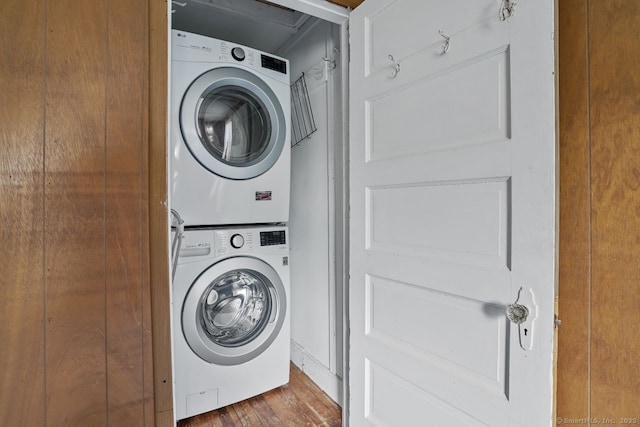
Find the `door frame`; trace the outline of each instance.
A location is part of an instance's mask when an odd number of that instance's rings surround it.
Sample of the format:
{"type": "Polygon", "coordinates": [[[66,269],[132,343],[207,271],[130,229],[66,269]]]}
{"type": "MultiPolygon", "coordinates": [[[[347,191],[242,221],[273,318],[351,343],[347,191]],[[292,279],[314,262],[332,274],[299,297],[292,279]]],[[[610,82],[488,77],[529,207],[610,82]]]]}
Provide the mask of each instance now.
{"type": "MultiPolygon", "coordinates": [[[[169,88],[170,52],[169,35],[171,31],[171,2],[150,0],[148,4],[149,10],[148,33],[148,58],[149,76],[148,99],[149,104],[147,133],[149,141],[149,266],[150,280],[153,352],[154,400],[156,425],[174,425],[173,406],[171,341],[170,272],[170,247],[168,195],[169,186],[168,161],[169,147],[168,134],[169,112],[169,88]]],[[[349,173],[348,166],[349,160],[348,151],[349,131],[348,127],[349,31],[348,27],[350,10],[323,0],[270,0],[275,4],[293,9],[338,25],[340,29],[341,64],[342,70],[342,108],[344,117],[342,122],[343,146],[342,161],[343,175],[342,190],[343,212],[342,233],[344,240],[341,256],[343,260],[339,274],[344,284],[342,291],[343,303],[342,311],[343,317],[343,426],[349,418],[349,327],[349,291],[348,287],[349,269],[349,235],[348,188],[349,173]]]]}
{"type": "MultiPolygon", "coordinates": [[[[148,90],[149,190],[149,269],[151,289],[155,424],[161,426],[174,425],[172,379],[170,283],[170,247],[168,195],[169,185],[168,162],[169,145],[168,134],[169,112],[169,72],[170,68],[169,37],[171,30],[171,2],[150,0],[148,30],[149,35],[148,54],[149,83],[148,90]]],[[[342,234],[344,243],[341,254],[343,262],[339,273],[344,284],[342,291],[343,303],[342,311],[343,317],[343,425],[347,425],[349,417],[349,312],[349,258],[349,169],[348,88],[349,70],[349,22],[350,10],[323,0],[270,0],[275,4],[293,9],[338,25],[340,29],[340,36],[342,79],[342,108],[343,112],[342,131],[343,139],[342,168],[343,177],[342,188],[342,234]]],[[[560,134],[556,131],[556,144],[558,147],[560,134]]],[[[558,379],[556,370],[553,381],[558,379]]]]}
{"type": "MultiPolygon", "coordinates": [[[[148,30],[149,35],[148,56],[149,81],[148,94],[149,186],[149,271],[150,277],[153,354],[155,426],[175,426],[172,366],[171,333],[172,335],[170,296],[170,213],[168,204],[169,184],[168,156],[169,152],[169,98],[170,66],[171,2],[150,0],[148,30]]],[[[347,425],[349,416],[348,344],[349,340],[348,329],[348,270],[349,237],[348,206],[349,197],[348,172],[348,99],[349,39],[348,26],[350,10],[323,0],[270,0],[274,4],[293,9],[338,25],[341,37],[342,105],[343,114],[342,127],[343,143],[342,162],[342,234],[344,243],[341,254],[343,262],[339,273],[344,284],[342,291],[343,369],[343,405],[342,409],[343,425],[347,425]]]]}
{"type": "Polygon", "coordinates": [[[153,363],[153,385],[155,426],[175,426],[173,394],[171,332],[170,278],[170,241],[168,200],[169,184],[168,163],[169,73],[168,38],[170,31],[170,3],[156,0],[149,0],[148,43],[148,69],[149,73],[148,100],[149,210],[149,272],[151,300],[153,363]]]}

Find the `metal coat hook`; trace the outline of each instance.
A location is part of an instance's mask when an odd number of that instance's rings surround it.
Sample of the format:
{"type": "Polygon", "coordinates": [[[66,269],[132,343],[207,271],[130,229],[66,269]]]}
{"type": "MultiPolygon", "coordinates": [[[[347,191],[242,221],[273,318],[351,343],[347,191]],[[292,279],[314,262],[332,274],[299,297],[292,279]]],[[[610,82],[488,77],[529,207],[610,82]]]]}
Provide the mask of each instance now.
{"type": "Polygon", "coordinates": [[[501,0],[499,9],[498,16],[500,21],[504,21],[511,17],[515,14],[515,11],[517,4],[515,1],[509,0],[501,0]]]}
{"type": "Polygon", "coordinates": [[[326,57],[323,57],[322,59],[323,61],[328,63],[329,69],[330,71],[335,69],[336,67],[336,61],[337,60],[326,57]]]}
{"type": "Polygon", "coordinates": [[[388,55],[388,58],[392,61],[394,69],[392,70],[391,77],[393,78],[397,77],[400,71],[400,63],[394,59],[395,58],[391,55],[388,55]]]}
{"type": "Polygon", "coordinates": [[[438,32],[445,40],[445,41],[441,47],[442,47],[442,51],[441,54],[443,55],[447,53],[449,49],[450,45],[450,36],[448,36],[441,30],[438,31],[438,32]]]}
{"type": "Polygon", "coordinates": [[[336,55],[340,53],[340,49],[338,47],[334,47],[332,50],[332,56],[330,57],[323,57],[322,60],[328,64],[329,71],[330,71],[334,70],[337,66],[337,62],[335,58],[336,55]]]}

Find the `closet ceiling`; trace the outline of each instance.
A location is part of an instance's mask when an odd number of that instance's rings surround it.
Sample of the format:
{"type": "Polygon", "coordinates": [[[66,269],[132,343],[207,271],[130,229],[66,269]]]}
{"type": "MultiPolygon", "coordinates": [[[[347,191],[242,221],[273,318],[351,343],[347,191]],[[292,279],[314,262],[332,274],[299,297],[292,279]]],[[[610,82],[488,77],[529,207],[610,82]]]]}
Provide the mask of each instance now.
{"type": "MultiPolygon", "coordinates": [[[[267,0],[184,0],[173,3],[172,28],[220,39],[228,40],[268,52],[278,53],[279,48],[306,24],[311,22],[309,16],[297,11],[276,5],[267,0]]],[[[364,0],[328,0],[341,6],[355,8],[364,0]]]]}
{"type": "Polygon", "coordinates": [[[172,28],[204,35],[210,37],[234,42],[268,52],[276,53],[282,45],[300,30],[300,29],[311,17],[300,12],[270,4],[264,1],[248,0],[188,0],[183,2],[184,6],[174,3],[172,17],[172,28]]]}

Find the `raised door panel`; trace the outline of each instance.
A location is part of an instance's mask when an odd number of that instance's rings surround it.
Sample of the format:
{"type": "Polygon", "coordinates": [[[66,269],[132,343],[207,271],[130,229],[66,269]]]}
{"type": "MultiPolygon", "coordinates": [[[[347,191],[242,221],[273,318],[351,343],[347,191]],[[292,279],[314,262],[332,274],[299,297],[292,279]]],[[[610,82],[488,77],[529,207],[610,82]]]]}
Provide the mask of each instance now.
{"type": "Polygon", "coordinates": [[[368,130],[370,134],[367,158],[372,161],[409,154],[418,154],[497,141],[503,141],[509,139],[509,109],[508,50],[499,49],[469,63],[456,65],[455,69],[449,70],[433,67],[433,73],[428,78],[417,80],[390,94],[385,94],[368,102],[368,130]],[[421,132],[405,133],[415,123],[420,123],[421,132]],[[425,111],[434,113],[424,115],[425,111]]]}

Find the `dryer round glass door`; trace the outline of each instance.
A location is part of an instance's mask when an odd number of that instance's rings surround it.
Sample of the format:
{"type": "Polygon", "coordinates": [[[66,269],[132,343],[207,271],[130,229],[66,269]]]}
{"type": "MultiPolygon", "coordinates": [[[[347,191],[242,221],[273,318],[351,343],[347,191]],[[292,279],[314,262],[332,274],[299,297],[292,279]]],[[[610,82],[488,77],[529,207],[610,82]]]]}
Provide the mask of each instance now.
{"type": "Polygon", "coordinates": [[[284,147],[286,136],[286,122],[282,107],[276,96],[267,83],[255,75],[245,70],[228,67],[223,67],[208,71],[198,77],[185,92],[180,111],[180,124],[183,138],[189,150],[199,163],[211,172],[228,179],[251,179],[264,173],[276,163],[284,147]]]}
{"type": "Polygon", "coordinates": [[[282,282],[273,268],[263,261],[250,257],[236,257],[226,259],[211,266],[200,275],[192,285],[185,299],[182,314],[182,327],[187,342],[193,351],[205,361],[221,365],[233,365],[243,363],[256,357],[268,348],[277,336],[283,325],[286,309],[286,296],[282,282]]]}

